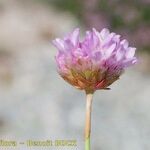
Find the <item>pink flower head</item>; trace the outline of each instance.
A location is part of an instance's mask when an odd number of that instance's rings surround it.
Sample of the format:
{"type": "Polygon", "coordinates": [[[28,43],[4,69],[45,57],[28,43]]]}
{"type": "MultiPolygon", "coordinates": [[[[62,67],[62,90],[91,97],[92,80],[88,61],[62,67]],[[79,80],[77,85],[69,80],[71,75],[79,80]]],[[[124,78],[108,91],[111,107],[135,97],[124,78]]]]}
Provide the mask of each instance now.
{"type": "Polygon", "coordinates": [[[132,47],[129,47],[127,40],[121,40],[119,35],[115,33],[110,33],[109,30],[104,28],[100,33],[96,29],[92,29],[92,31],[87,31],[85,37],[82,42],[79,39],[79,29],[76,29],[71,33],[63,39],[56,38],[53,43],[58,50],[58,52],[56,56],[56,60],[59,74],[68,82],[79,89],[89,91],[94,91],[98,89],[105,89],[115,81],[116,81],[125,69],[130,66],[135,64],[137,61],[136,57],[134,56],[136,48],[132,47]]]}

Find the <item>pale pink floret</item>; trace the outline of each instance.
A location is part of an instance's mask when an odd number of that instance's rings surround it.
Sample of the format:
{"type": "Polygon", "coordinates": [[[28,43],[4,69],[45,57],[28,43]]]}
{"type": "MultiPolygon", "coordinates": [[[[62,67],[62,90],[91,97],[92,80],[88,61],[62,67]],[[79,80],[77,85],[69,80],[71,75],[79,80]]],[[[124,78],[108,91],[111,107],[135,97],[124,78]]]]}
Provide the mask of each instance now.
{"type": "Polygon", "coordinates": [[[136,48],[130,47],[127,40],[121,40],[119,35],[115,33],[110,33],[108,29],[103,29],[100,33],[96,29],[92,29],[92,31],[87,31],[85,37],[81,42],[79,39],[79,29],[75,29],[72,33],[65,37],[63,40],[58,38],[53,41],[53,45],[54,44],[58,50],[56,57],[56,61],[58,66],[58,70],[61,76],[70,83],[80,89],[88,89],[93,90],[100,89],[104,89],[118,79],[121,74],[125,68],[135,64],[137,61],[136,57],[134,56],[136,48]]]}

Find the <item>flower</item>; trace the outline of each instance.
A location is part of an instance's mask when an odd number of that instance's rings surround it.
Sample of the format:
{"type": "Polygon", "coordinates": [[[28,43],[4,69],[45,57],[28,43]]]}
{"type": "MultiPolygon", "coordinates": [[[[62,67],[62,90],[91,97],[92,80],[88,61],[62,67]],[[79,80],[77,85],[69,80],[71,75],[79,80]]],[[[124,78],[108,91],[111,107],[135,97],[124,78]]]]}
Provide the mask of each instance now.
{"type": "Polygon", "coordinates": [[[59,50],[56,56],[56,62],[58,67],[58,71],[62,78],[72,85],[79,89],[89,91],[94,91],[100,89],[108,89],[108,86],[118,79],[125,69],[126,68],[133,65],[137,62],[137,58],[134,56],[136,48],[132,47],[129,47],[128,41],[124,39],[122,40],[120,39],[120,35],[109,31],[109,30],[104,28],[103,30],[99,32],[93,28],[92,31],[87,31],[85,37],[81,42],[79,39],[79,30],[77,27],[73,32],[69,34],[63,39],[56,38],[53,42],[54,46],[59,50]]]}

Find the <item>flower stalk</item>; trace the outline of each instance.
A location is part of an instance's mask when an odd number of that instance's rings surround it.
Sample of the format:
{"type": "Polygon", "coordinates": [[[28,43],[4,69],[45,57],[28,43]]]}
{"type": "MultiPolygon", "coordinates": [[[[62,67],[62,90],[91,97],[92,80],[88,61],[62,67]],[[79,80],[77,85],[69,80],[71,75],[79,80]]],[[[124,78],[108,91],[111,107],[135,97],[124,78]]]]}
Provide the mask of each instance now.
{"type": "Polygon", "coordinates": [[[85,150],[90,150],[90,141],[91,127],[91,120],[92,106],[93,96],[93,92],[86,92],[86,112],[85,127],[85,150]]]}

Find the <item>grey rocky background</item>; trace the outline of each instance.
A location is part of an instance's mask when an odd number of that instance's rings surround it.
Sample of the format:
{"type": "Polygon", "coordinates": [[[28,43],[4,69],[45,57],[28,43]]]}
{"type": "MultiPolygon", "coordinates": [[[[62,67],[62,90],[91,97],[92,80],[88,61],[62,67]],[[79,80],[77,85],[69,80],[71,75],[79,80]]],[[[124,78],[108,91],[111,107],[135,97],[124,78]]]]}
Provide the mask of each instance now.
{"type": "MultiPolygon", "coordinates": [[[[35,139],[77,139],[77,149],[84,149],[84,141],[83,137],[85,110],[85,96],[84,92],[79,91],[69,85],[58,76],[54,59],[54,57],[56,50],[51,44],[51,40],[57,36],[61,36],[65,33],[70,31],[74,28],[79,25],[76,19],[67,12],[60,12],[51,7],[48,7],[40,3],[11,0],[0,0],[0,104],[0,139],[14,139],[18,140],[35,139]]],[[[140,72],[140,67],[130,69],[122,76],[120,80],[113,84],[110,91],[97,91],[94,96],[92,120],[92,149],[97,150],[150,150],[150,79],[148,75],[140,72]]],[[[29,148],[23,147],[17,147],[21,150],[29,148]]],[[[145,61],[142,56],[140,62],[142,63],[145,61]]],[[[66,147],[62,149],[72,149],[66,147]]]]}

